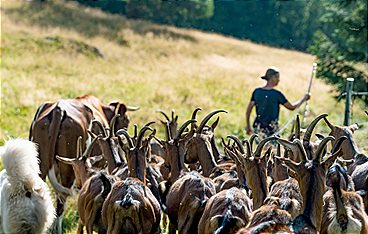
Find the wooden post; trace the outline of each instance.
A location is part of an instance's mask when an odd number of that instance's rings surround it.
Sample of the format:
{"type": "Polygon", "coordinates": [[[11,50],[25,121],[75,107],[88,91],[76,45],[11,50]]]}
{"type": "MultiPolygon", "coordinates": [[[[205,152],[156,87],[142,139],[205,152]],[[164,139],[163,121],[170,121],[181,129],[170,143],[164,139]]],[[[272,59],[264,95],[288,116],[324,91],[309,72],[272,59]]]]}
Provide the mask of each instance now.
{"type": "Polygon", "coordinates": [[[350,111],[351,106],[352,94],[353,90],[353,86],[354,78],[347,78],[346,89],[346,100],[345,111],[344,124],[345,126],[349,126],[350,124],[350,117],[351,109],[350,111]]]}

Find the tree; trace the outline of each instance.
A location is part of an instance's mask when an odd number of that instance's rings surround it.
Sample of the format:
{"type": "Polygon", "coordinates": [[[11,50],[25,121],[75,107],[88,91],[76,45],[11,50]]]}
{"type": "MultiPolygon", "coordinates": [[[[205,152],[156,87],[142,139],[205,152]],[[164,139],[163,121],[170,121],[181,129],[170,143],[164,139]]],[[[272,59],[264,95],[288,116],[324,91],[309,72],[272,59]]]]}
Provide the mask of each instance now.
{"type": "Polygon", "coordinates": [[[131,18],[141,18],[155,21],[156,22],[174,24],[183,24],[190,19],[195,19],[208,18],[213,15],[214,7],[213,0],[199,0],[177,1],[148,0],[126,0],[126,15],[131,18]]]}
{"type": "MultiPolygon", "coordinates": [[[[309,51],[317,56],[319,66],[317,76],[327,80],[329,82],[335,84],[339,90],[343,91],[345,88],[345,78],[352,77],[355,79],[354,91],[368,91],[368,77],[367,60],[368,56],[367,45],[367,2],[364,0],[345,0],[343,1],[325,1],[324,6],[326,10],[320,19],[321,30],[317,31],[314,36],[314,43],[309,47],[309,51]]],[[[365,102],[368,103],[368,98],[364,97],[365,102]]]]}

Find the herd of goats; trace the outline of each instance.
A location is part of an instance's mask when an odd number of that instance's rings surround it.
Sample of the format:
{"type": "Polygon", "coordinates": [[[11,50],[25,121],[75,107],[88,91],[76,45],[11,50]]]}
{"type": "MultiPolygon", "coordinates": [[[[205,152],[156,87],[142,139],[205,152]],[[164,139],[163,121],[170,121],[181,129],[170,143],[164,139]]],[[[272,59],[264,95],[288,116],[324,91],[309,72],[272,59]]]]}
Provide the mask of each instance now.
{"type": "Polygon", "coordinates": [[[274,136],[262,139],[255,134],[244,140],[232,135],[222,140],[223,154],[215,143],[215,129],[219,122],[219,117],[209,126],[209,120],[225,110],[216,110],[205,116],[201,122],[195,119],[200,108],[195,109],[190,119],[178,126],[178,116],[172,111],[171,119],[164,111],[159,112],[166,118],[158,123],[150,122],[140,129],[134,124],[134,134],[129,135],[127,130],[129,122],[127,112],[137,109],[118,102],[104,104],[95,96],[85,95],[72,99],[63,99],[56,102],[46,102],[38,108],[30,128],[29,140],[19,139],[8,140],[0,150],[4,168],[0,175],[0,202],[1,233],[62,233],[62,219],[67,198],[78,190],[77,208],[79,217],[77,232],[83,233],[84,226],[88,234],[93,232],[114,234],[125,233],[161,233],[165,222],[170,233],[197,233],[204,234],[237,233],[368,233],[368,157],[360,151],[353,137],[355,126],[337,126],[329,122],[326,114],[321,114],[312,121],[306,129],[301,129],[298,117],[287,139],[274,136]],[[332,129],[328,136],[317,134],[317,141],[311,141],[313,130],[322,119],[332,129]],[[155,127],[165,127],[166,139],[158,139],[155,127]],[[46,183],[47,176],[55,194],[55,207],[46,183]]]}

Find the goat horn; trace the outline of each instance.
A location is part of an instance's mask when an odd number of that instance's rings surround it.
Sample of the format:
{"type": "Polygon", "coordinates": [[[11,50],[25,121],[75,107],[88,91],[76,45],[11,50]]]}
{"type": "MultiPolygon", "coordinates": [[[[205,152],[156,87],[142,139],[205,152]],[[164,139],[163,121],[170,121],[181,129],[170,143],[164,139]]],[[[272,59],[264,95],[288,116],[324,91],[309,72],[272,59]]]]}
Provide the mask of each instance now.
{"type": "Polygon", "coordinates": [[[326,123],[331,130],[333,130],[334,126],[334,125],[329,122],[327,118],[324,118],[325,123],[326,123]]]}
{"type": "Polygon", "coordinates": [[[278,138],[276,137],[269,137],[267,138],[262,140],[257,147],[255,153],[254,152],[254,157],[260,157],[261,153],[262,150],[264,146],[268,141],[275,140],[278,138]]]}
{"type": "Polygon", "coordinates": [[[266,153],[260,158],[265,159],[266,159],[267,162],[268,160],[269,159],[271,154],[272,146],[270,146],[266,151],[266,153]]]}
{"type": "Polygon", "coordinates": [[[117,134],[120,138],[122,134],[126,139],[128,143],[128,145],[130,149],[134,148],[134,145],[132,139],[129,135],[127,131],[125,129],[122,129],[118,130],[116,134],[117,134]]]}
{"type": "Polygon", "coordinates": [[[206,124],[211,118],[212,117],[216,114],[219,113],[223,112],[225,113],[229,113],[225,110],[217,110],[215,111],[214,111],[208,114],[202,121],[196,131],[196,133],[201,133],[203,129],[206,124]]]}
{"type": "Polygon", "coordinates": [[[149,122],[143,126],[149,126],[155,123],[155,121],[150,121],[152,122],[149,122]]]}
{"type": "Polygon", "coordinates": [[[227,136],[228,139],[230,139],[234,140],[235,144],[237,145],[239,149],[241,154],[245,154],[244,146],[243,145],[239,139],[238,137],[234,136],[227,136]]]}
{"type": "Polygon", "coordinates": [[[251,149],[251,145],[249,141],[245,139],[244,139],[243,143],[245,144],[247,152],[247,157],[251,157],[252,152],[251,149]]]}
{"type": "Polygon", "coordinates": [[[82,152],[82,136],[79,136],[77,140],[77,157],[79,158],[81,156],[82,152]]]}
{"type": "Polygon", "coordinates": [[[296,145],[294,143],[287,140],[281,139],[282,138],[277,138],[278,143],[284,146],[286,149],[291,150],[294,156],[295,157],[296,157],[298,153],[298,149],[296,145]]]}
{"type": "Polygon", "coordinates": [[[241,154],[245,154],[244,146],[242,144],[238,137],[230,135],[231,136],[227,136],[227,138],[234,140],[234,141],[238,147],[241,153],[241,154]]]}
{"type": "Polygon", "coordinates": [[[140,131],[137,138],[136,146],[138,149],[141,145],[144,134],[147,130],[149,130],[153,132],[153,129],[148,126],[144,126],[140,131]]]}
{"type": "Polygon", "coordinates": [[[299,139],[295,139],[293,142],[296,146],[299,151],[302,155],[303,160],[306,161],[308,160],[306,159],[309,159],[301,141],[299,139]]]}
{"type": "Polygon", "coordinates": [[[314,119],[308,127],[304,135],[303,140],[303,145],[308,144],[309,146],[310,139],[313,131],[316,125],[321,119],[327,117],[325,116],[329,116],[326,114],[322,114],[320,115],[314,119]]]}
{"type": "MultiPolygon", "coordinates": [[[[193,111],[191,119],[196,119],[197,112],[202,110],[202,109],[198,107],[199,108],[197,108],[193,111]]],[[[195,129],[194,123],[191,128],[191,131],[194,132],[194,127],[195,129]]]]}
{"type": "Polygon", "coordinates": [[[298,139],[300,139],[300,120],[299,115],[297,115],[296,120],[295,133],[295,137],[298,139]]]}
{"type": "Polygon", "coordinates": [[[134,132],[133,139],[136,139],[138,135],[138,125],[136,124],[134,124],[134,132]]]}
{"type": "Polygon", "coordinates": [[[250,149],[253,153],[253,144],[254,140],[259,136],[257,134],[253,134],[253,136],[252,134],[249,140],[250,148],[250,149]]]}
{"type": "Polygon", "coordinates": [[[180,128],[178,131],[177,135],[173,138],[175,139],[179,139],[183,133],[185,129],[186,129],[189,124],[192,124],[198,121],[194,120],[196,119],[193,119],[186,121],[180,128]]]}
{"type": "Polygon", "coordinates": [[[172,138],[170,128],[169,122],[166,122],[165,127],[167,139],[168,142],[172,140],[172,138]]]}
{"type": "Polygon", "coordinates": [[[171,112],[172,116],[172,121],[174,121],[175,111],[173,108],[171,112]]]}
{"type": "Polygon", "coordinates": [[[95,143],[98,139],[102,137],[103,136],[99,135],[98,136],[94,138],[90,144],[90,146],[89,144],[86,150],[82,156],[83,157],[87,158],[88,157],[89,157],[92,152],[93,147],[95,143]]]}
{"type": "Polygon", "coordinates": [[[95,123],[98,125],[104,134],[104,137],[108,136],[107,135],[106,129],[105,128],[102,124],[101,122],[96,119],[95,118],[92,122],[92,124],[95,123]]]}
{"type": "Polygon", "coordinates": [[[277,153],[276,151],[277,156],[281,156],[281,146],[279,143],[277,146],[277,153]]]}
{"type": "Polygon", "coordinates": [[[159,109],[160,110],[155,111],[162,114],[169,123],[170,121],[170,120],[168,116],[167,115],[163,110],[159,109]]]}
{"type": "Polygon", "coordinates": [[[331,153],[333,153],[337,152],[337,151],[341,146],[344,141],[348,139],[346,136],[343,136],[341,137],[335,141],[335,142],[331,151],[331,153]]]}
{"type": "Polygon", "coordinates": [[[117,118],[120,117],[120,114],[117,114],[111,119],[110,124],[110,135],[111,137],[115,137],[115,123],[117,118]]]}
{"type": "Polygon", "coordinates": [[[336,139],[332,136],[328,136],[322,140],[318,147],[315,156],[316,154],[316,159],[318,159],[320,161],[322,157],[322,153],[324,150],[328,142],[333,140],[336,139]]]}

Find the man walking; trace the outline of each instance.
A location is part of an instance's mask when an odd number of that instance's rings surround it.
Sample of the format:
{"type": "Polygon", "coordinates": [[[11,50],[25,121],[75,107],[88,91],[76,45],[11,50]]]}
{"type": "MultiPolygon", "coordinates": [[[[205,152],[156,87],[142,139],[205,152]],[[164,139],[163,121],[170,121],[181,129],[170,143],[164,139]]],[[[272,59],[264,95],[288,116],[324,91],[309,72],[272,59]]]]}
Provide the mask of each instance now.
{"type": "Polygon", "coordinates": [[[246,112],[246,134],[252,134],[252,129],[250,123],[250,115],[253,108],[255,106],[257,115],[254,121],[253,126],[254,132],[262,136],[267,137],[273,135],[278,129],[278,123],[280,104],[292,111],[302,105],[302,103],[310,99],[310,94],[306,93],[301,99],[294,103],[290,103],[284,95],[284,94],[277,90],[273,88],[277,86],[280,80],[280,73],[278,68],[274,67],[269,67],[264,76],[260,77],[266,81],[265,86],[256,88],[253,92],[249,103],[246,112]]]}

